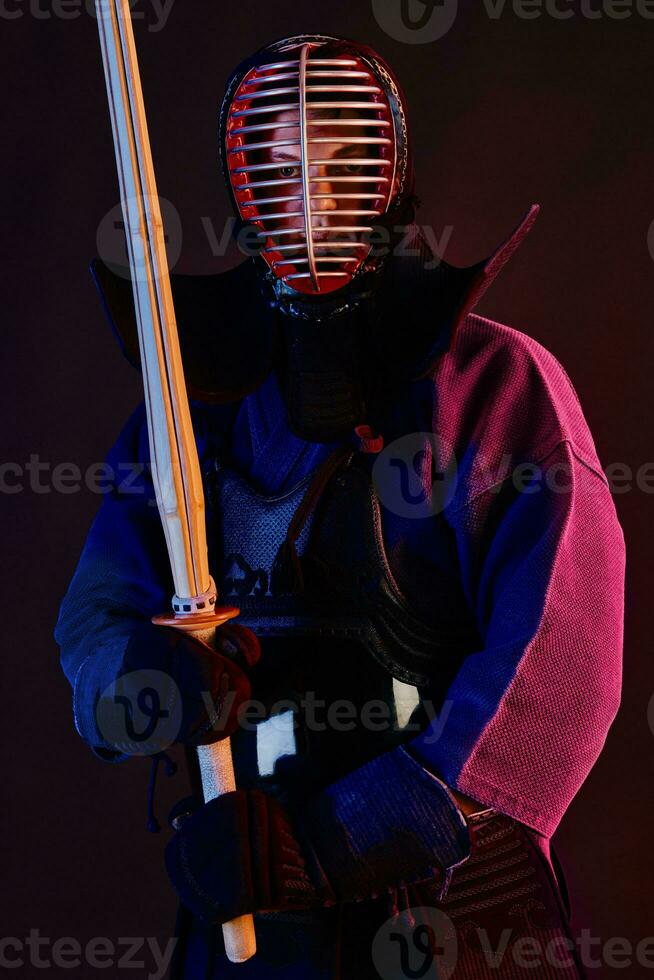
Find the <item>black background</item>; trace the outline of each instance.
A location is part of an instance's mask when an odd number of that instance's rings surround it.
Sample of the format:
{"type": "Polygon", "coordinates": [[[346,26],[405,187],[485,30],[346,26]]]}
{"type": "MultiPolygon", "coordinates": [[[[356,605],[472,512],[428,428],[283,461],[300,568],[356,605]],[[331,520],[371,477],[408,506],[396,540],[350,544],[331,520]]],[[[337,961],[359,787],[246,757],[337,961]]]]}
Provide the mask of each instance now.
{"type": "MultiPolygon", "coordinates": [[[[397,70],[409,98],[423,222],[452,232],[446,258],[461,265],[489,253],[535,200],[544,208],[534,231],[481,304],[481,313],[524,330],[554,352],[573,378],[604,464],[624,463],[634,471],[653,459],[651,402],[653,261],[647,235],[654,218],[652,108],[653,21],[642,17],[589,19],[576,6],[573,19],[521,19],[508,4],[500,18],[490,18],[482,3],[462,3],[451,31],[430,45],[401,44],[380,30],[368,2],[288,0],[234,4],[176,0],[164,29],[157,31],[151,4],[141,1],[136,29],[159,191],[180,213],[184,236],[177,271],[209,272],[236,263],[239,254],[213,255],[204,229],[208,220],[220,236],[229,211],[217,164],[216,111],[226,77],[240,59],[273,38],[306,31],[342,34],[376,46],[397,70]]],[[[70,461],[83,469],[102,458],[140,394],[138,376],[123,360],[106,326],[86,266],[98,248],[95,235],[102,219],[119,200],[95,21],[86,12],[68,20],[14,0],[15,20],[0,16],[3,74],[2,124],[3,168],[2,430],[4,459],[24,465],[34,453],[51,467],[70,461]]],[[[146,763],[136,761],[114,769],[96,762],[73,730],[69,688],[60,670],[52,632],[58,607],[100,498],[87,490],[75,493],[38,492],[27,485],[21,493],[3,494],[3,701],[5,810],[2,935],[25,937],[33,927],[50,937],[167,936],[175,907],[161,864],[162,838],[145,834],[146,763]]],[[[622,936],[634,943],[653,933],[651,818],[654,737],[646,713],[653,692],[650,589],[652,496],[635,485],[615,497],[628,542],[629,565],[624,703],[605,750],[555,837],[574,892],[576,929],[589,928],[604,941],[622,936]]],[[[186,789],[180,776],[161,790],[160,811],[186,789]]],[[[647,976],[649,969],[595,970],[593,976],[647,976]]],[[[60,973],[89,979],[96,972],[87,967],[60,973]]]]}

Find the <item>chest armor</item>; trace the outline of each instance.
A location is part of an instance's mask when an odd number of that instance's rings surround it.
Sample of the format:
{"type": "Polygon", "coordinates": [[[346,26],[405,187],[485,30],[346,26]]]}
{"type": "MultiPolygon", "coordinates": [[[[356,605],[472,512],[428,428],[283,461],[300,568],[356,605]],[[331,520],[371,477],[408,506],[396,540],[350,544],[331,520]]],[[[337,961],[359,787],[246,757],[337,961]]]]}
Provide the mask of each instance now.
{"type": "MultiPolygon", "coordinates": [[[[212,566],[218,571],[221,600],[240,607],[239,621],[257,633],[262,645],[262,659],[252,673],[253,711],[232,741],[238,784],[263,788],[287,798],[314,792],[377,755],[417,736],[433,719],[464,655],[474,648],[475,634],[467,620],[450,614],[462,604],[447,594],[454,586],[443,578],[436,604],[429,596],[427,604],[443,611],[431,621],[418,611],[421,603],[405,593],[396,574],[402,561],[401,541],[394,564],[387,550],[382,509],[371,477],[369,456],[351,453],[343,457],[326,480],[315,470],[282,495],[265,496],[221,460],[216,467],[210,499],[214,532],[212,566]]],[[[438,588],[437,580],[423,583],[428,591],[438,588]]]]}

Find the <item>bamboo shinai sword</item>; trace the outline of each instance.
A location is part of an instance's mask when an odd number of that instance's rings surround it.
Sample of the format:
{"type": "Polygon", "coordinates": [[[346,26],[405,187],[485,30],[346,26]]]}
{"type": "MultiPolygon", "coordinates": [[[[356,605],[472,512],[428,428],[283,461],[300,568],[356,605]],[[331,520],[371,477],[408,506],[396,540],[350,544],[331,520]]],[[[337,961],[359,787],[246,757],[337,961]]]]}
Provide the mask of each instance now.
{"type": "MultiPolygon", "coordinates": [[[[163,525],[176,593],[173,599],[173,615],[156,617],[154,622],[186,630],[211,644],[216,628],[239,613],[238,608],[217,606],[217,593],[208,565],[203,486],[186,391],[169,276],[162,219],[156,185],[131,19],[129,0],[96,0],[96,10],[116,155],[122,207],[134,296],[145,396],[152,471],[157,503],[163,525]]],[[[236,788],[229,739],[197,749],[205,800],[209,800],[236,788]]],[[[256,945],[252,915],[246,915],[223,925],[226,952],[231,962],[243,962],[255,955],[256,945]]]]}

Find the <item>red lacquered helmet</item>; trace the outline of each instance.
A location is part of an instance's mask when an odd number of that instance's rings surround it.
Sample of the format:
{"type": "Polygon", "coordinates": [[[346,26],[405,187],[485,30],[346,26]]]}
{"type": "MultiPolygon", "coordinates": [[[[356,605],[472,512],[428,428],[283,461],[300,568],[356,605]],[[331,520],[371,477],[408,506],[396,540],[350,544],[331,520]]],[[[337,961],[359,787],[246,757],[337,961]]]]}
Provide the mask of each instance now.
{"type": "Polygon", "coordinates": [[[221,151],[226,180],[239,218],[254,229],[260,241],[260,253],[274,280],[282,284],[286,292],[317,298],[345,288],[365,270],[376,269],[385,255],[380,230],[392,241],[393,223],[406,218],[407,202],[412,202],[413,182],[404,99],[394,74],[373,50],[348,40],[318,35],[300,35],[268,45],[233,72],[221,108],[221,151]]]}

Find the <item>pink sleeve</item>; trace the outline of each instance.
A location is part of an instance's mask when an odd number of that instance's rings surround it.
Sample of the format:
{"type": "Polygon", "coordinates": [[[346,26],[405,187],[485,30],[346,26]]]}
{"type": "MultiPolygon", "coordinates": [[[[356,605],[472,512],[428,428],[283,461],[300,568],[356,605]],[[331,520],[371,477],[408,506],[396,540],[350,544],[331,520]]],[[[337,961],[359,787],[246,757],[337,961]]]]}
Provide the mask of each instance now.
{"type": "Polygon", "coordinates": [[[483,638],[483,648],[467,657],[452,685],[437,726],[414,744],[426,762],[436,767],[451,786],[485,804],[493,806],[547,836],[552,834],[600,753],[620,700],[624,577],[624,540],[604,475],[580,459],[569,441],[562,441],[539,465],[542,477],[526,490],[517,491],[511,480],[480,493],[449,518],[457,537],[463,580],[483,638]]]}

